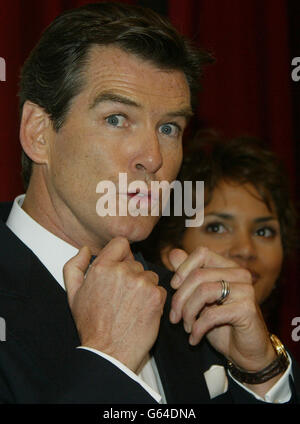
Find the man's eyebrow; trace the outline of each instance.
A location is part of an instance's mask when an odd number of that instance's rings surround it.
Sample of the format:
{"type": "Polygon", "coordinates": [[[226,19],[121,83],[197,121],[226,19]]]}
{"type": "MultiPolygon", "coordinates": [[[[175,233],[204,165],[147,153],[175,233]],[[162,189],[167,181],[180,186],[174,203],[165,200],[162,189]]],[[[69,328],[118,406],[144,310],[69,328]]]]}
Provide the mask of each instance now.
{"type": "MultiPolygon", "coordinates": [[[[135,107],[139,108],[143,107],[140,104],[129,98],[125,96],[111,92],[103,92],[96,96],[90,105],[89,110],[95,108],[99,103],[104,102],[113,102],[135,107]]],[[[191,107],[188,106],[178,110],[172,111],[166,114],[166,117],[185,117],[188,121],[194,114],[191,107]]]]}
{"type": "Polygon", "coordinates": [[[142,106],[131,99],[130,99],[125,96],[118,94],[110,92],[103,92],[96,96],[92,102],[89,107],[89,109],[92,109],[96,107],[99,103],[104,102],[110,101],[111,102],[119,103],[131,106],[137,107],[141,107],[142,106]]]}
{"type": "Polygon", "coordinates": [[[176,111],[172,111],[166,114],[166,117],[175,117],[173,118],[179,117],[183,117],[187,119],[185,120],[189,120],[194,114],[191,107],[185,107],[176,111]]]}

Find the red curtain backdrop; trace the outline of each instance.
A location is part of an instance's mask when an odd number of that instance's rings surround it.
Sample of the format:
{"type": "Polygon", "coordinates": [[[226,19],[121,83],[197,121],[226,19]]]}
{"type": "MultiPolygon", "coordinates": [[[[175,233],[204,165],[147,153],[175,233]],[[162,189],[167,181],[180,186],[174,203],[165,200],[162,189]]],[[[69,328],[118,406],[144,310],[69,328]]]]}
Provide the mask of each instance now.
{"type": "MultiPolygon", "coordinates": [[[[199,45],[213,52],[217,62],[207,68],[203,82],[204,89],[199,98],[199,108],[197,115],[203,126],[216,129],[227,136],[246,134],[260,137],[281,157],[287,168],[295,198],[299,179],[295,146],[296,142],[293,132],[293,115],[292,92],[295,83],[291,80],[291,60],[289,48],[289,32],[288,7],[292,3],[282,0],[165,0],[169,18],[180,31],[191,38],[199,45]]],[[[6,60],[6,81],[0,83],[0,201],[12,200],[15,196],[23,191],[20,176],[20,157],[21,151],[18,138],[19,123],[17,94],[18,86],[18,77],[22,63],[38,39],[43,29],[63,10],[91,2],[82,0],[2,0],[0,4],[0,56],[6,60]]],[[[300,362],[300,342],[293,341],[291,335],[292,329],[291,322],[293,318],[300,315],[299,270],[295,260],[290,266],[287,274],[280,313],[281,321],[281,337],[300,362]]],[[[162,1],[152,1],[124,0],[125,3],[138,4],[145,4],[156,9],[162,1]]]]}
{"type": "Polygon", "coordinates": [[[262,137],[282,157],[286,164],[291,177],[295,176],[295,164],[293,155],[291,87],[291,72],[288,37],[287,2],[280,0],[225,0],[188,0],[183,2],[179,0],[169,0],[169,15],[171,20],[181,32],[193,39],[196,43],[213,52],[216,58],[216,63],[208,68],[205,74],[203,93],[200,97],[199,117],[206,125],[216,128],[228,136],[246,134],[262,137]]]}

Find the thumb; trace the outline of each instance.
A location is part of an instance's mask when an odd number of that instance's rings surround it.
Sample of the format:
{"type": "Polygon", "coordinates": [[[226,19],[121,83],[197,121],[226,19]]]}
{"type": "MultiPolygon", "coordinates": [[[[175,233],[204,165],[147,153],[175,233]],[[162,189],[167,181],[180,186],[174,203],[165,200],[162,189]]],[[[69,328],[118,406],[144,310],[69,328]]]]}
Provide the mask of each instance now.
{"type": "Polygon", "coordinates": [[[63,271],[64,281],[66,289],[68,295],[69,303],[72,303],[74,297],[76,293],[81,286],[84,280],[84,276],[87,269],[90,263],[91,254],[89,248],[85,246],[85,247],[81,248],[77,254],[77,255],[70,259],[64,266],[63,271]]]}
{"type": "Polygon", "coordinates": [[[172,249],[169,254],[169,260],[174,270],[177,271],[177,270],[181,264],[185,261],[188,256],[188,255],[184,250],[177,248],[173,249],[172,249]]]}

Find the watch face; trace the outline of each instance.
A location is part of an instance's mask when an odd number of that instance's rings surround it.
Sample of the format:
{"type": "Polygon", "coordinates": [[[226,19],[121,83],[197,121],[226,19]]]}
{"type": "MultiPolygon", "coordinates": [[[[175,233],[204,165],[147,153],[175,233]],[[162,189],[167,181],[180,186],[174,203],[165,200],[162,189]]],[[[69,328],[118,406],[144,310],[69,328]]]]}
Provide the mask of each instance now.
{"type": "Polygon", "coordinates": [[[283,363],[287,366],[289,363],[289,361],[287,353],[284,347],[284,346],[276,335],[271,335],[270,338],[273,346],[278,356],[281,357],[283,363]]]}

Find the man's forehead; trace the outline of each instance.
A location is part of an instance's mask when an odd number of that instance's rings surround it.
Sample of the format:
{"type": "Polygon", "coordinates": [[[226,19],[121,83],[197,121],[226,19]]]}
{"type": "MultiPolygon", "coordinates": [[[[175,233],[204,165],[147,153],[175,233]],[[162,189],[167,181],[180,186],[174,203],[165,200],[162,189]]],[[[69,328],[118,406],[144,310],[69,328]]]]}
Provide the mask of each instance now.
{"type": "Polygon", "coordinates": [[[153,97],[168,98],[184,103],[187,108],[190,103],[190,90],[185,76],[183,72],[176,70],[172,70],[162,69],[149,61],[144,60],[113,45],[111,46],[94,46],[90,51],[86,66],[85,73],[86,84],[92,89],[94,95],[99,96],[101,92],[113,89],[125,95],[132,92],[153,97]]]}
{"type": "Polygon", "coordinates": [[[125,65],[131,68],[138,67],[142,66],[152,68],[152,72],[155,73],[165,72],[172,73],[179,73],[183,75],[185,74],[180,71],[173,70],[172,67],[162,66],[153,61],[151,57],[148,59],[142,57],[136,54],[127,51],[115,44],[108,45],[93,45],[89,50],[87,57],[87,68],[93,68],[95,64],[102,65],[102,67],[108,66],[119,67],[125,65]]]}

